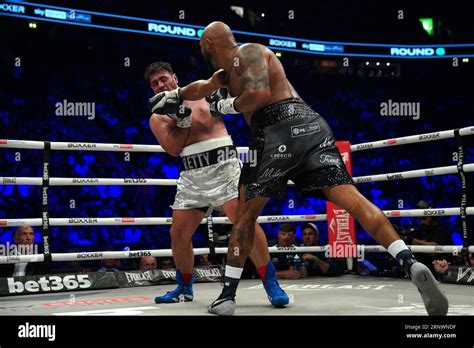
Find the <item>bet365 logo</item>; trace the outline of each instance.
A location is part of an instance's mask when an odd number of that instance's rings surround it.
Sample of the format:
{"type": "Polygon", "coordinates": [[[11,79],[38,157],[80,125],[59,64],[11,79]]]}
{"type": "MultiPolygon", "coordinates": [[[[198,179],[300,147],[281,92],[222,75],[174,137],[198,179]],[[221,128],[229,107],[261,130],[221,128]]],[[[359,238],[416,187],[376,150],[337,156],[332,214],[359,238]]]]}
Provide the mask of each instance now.
{"type": "Polygon", "coordinates": [[[15,281],[14,278],[8,278],[7,281],[10,294],[11,293],[24,293],[43,292],[69,290],[91,288],[91,282],[88,278],[88,275],[67,275],[62,277],[58,276],[41,277],[37,280],[19,281],[15,281]]]}

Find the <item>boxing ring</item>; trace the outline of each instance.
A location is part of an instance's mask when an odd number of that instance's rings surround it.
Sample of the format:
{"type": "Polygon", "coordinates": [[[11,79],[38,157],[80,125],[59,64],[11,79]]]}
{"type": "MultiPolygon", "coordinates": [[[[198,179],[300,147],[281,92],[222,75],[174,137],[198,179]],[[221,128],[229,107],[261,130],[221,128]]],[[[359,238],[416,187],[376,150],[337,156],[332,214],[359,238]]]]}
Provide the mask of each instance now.
{"type": "MultiPolygon", "coordinates": [[[[426,315],[426,311],[416,288],[408,279],[347,275],[337,277],[317,277],[294,280],[281,280],[280,283],[290,296],[290,305],[285,309],[275,309],[271,307],[259,280],[242,280],[237,295],[237,315],[426,315]]],[[[49,226],[119,226],[142,225],[171,225],[172,217],[84,217],[70,218],[50,217],[48,209],[48,187],[53,186],[81,186],[104,185],[139,186],[147,185],[176,186],[177,179],[129,178],[73,178],[49,177],[50,151],[78,150],[124,152],[144,152],[161,153],[165,151],[159,145],[81,143],[11,140],[2,139],[0,143],[0,148],[31,149],[43,150],[43,177],[0,177],[0,185],[33,185],[42,187],[42,214],[40,218],[0,219],[0,227],[12,227],[24,225],[41,226],[42,234],[43,254],[8,256],[0,256],[0,263],[79,261],[109,259],[139,258],[143,256],[168,257],[173,255],[171,249],[155,250],[102,251],[83,253],[53,253],[50,246],[49,226]]],[[[214,300],[220,289],[219,283],[200,283],[194,285],[195,301],[170,305],[163,304],[157,305],[153,302],[154,297],[174,288],[174,284],[142,287],[9,296],[0,298],[0,315],[51,315],[55,316],[82,315],[207,315],[206,306],[214,300]]],[[[474,126],[459,129],[436,132],[350,145],[351,152],[453,138],[457,139],[459,159],[456,165],[365,176],[353,177],[356,184],[424,177],[437,175],[458,174],[461,179],[462,193],[461,206],[430,209],[385,210],[385,215],[390,218],[434,216],[461,216],[463,245],[425,246],[409,246],[414,253],[448,253],[465,255],[474,252],[474,245],[468,245],[468,231],[466,217],[474,214],[474,207],[467,207],[467,194],[465,173],[474,171],[474,163],[465,164],[461,137],[474,134],[474,126]]],[[[470,286],[442,283],[441,287],[446,293],[450,302],[449,315],[474,315],[474,302],[470,286]]],[[[215,247],[212,232],[213,224],[232,224],[227,217],[210,217],[202,219],[201,224],[208,225],[209,237],[209,248],[194,248],[195,255],[208,254],[226,254],[227,248],[215,247]]],[[[327,221],[328,214],[259,216],[258,223],[327,221]]],[[[269,247],[270,253],[293,253],[326,251],[329,246],[320,246],[285,248],[269,247]]],[[[387,252],[381,245],[357,245],[358,252],[387,252]]],[[[249,148],[237,147],[239,153],[245,152],[249,148]]]]}

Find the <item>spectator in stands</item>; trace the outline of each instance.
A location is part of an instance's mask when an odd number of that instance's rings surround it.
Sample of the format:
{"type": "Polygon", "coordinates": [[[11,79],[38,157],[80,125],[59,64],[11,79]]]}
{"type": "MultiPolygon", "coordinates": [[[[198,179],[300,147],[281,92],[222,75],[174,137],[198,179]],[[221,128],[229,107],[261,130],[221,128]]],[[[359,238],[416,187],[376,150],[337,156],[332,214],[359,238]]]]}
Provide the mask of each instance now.
{"type": "MultiPolygon", "coordinates": [[[[49,271],[49,266],[43,262],[20,262],[22,263],[6,264],[0,264],[0,277],[16,277],[30,275],[34,275],[47,274],[49,271]]],[[[15,244],[10,246],[6,252],[13,256],[10,252],[13,251],[18,255],[30,255],[36,253],[34,242],[34,231],[31,226],[23,225],[16,228],[14,235],[14,240],[15,244]]]]}
{"type": "MultiPolygon", "coordinates": [[[[439,223],[439,216],[424,216],[419,218],[420,223],[420,227],[412,233],[405,236],[406,243],[410,245],[425,245],[429,246],[448,245],[453,245],[450,233],[439,223]]],[[[418,261],[426,265],[436,277],[437,273],[434,268],[433,261],[447,257],[442,254],[415,253],[415,255],[418,261]]],[[[434,206],[422,200],[418,202],[416,209],[432,209],[434,206]]],[[[448,256],[449,257],[448,261],[452,261],[452,258],[448,256]]]]}
{"type": "MultiPolygon", "coordinates": [[[[293,266],[293,261],[296,254],[292,253],[271,253],[270,256],[275,266],[277,277],[285,279],[298,279],[302,277],[306,277],[306,270],[302,265],[299,271],[295,270],[293,266]]],[[[269,242],[269,247],[290,248],[295,248],[296,246],[294,243],[296,235],[296,226],[290,223],[282,223],[279,228],[277,239],[269,242]]]]}
{"type": "Polygon", "coordinates": [[[167,257],[162,259],[161,264],[162,269],[168,270],[169,269],[174,269],[175,267],[174,263],[172,258],[167,257]]]}
{"type": "Polygon", "coordinates": [[[140,271],[142,272],[150,270],[154,270],[158,269],[157,264],[157,260],[155,257],[151,256],[146,256],[148,257],[142,257],[140,261],[140,271]]]}
{"type": "Polygon", "coordinates": [[[101,267],[96,271],[98,272],[119,272],[120,270],[120,260],[118,259],[104,259],[100,261],[100,263],[101,267]]]}
{"type": "MultiPolygon", "coordinates": [[[[325,252],[317,252],[313,253],[304,253],[301,257],[301,261],[304,262],[307,269],[308,276],[336,276],[343,275],[345,271],[344,260],[333,259],[325,257],[325,252]]],[[[319,246],[319,231],[316,225],[312,223],[305,223],[300,227],[302,232],[303,244],[300,246],[319,246]]]]}

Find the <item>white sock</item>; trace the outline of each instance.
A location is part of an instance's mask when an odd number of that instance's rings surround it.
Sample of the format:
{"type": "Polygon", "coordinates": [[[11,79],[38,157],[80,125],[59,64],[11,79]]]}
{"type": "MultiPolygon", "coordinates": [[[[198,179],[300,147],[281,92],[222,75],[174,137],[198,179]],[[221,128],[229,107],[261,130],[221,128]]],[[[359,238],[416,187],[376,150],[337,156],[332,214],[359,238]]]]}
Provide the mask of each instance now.
{"type": "Polygon", "coordinates": [[[388,247],[388,251],[395,259],[399,252],[406,250],[410,250],[409,249],[403,240],[400,239],[395,241],[388,247]]]}
{"type": "Polygon", "coordinates": [[[228,277],[236,279],[240,279],[243,271],[243,268],[231,267],[233,266],[226,265],[225,270],[225,276],[228,277]]]}

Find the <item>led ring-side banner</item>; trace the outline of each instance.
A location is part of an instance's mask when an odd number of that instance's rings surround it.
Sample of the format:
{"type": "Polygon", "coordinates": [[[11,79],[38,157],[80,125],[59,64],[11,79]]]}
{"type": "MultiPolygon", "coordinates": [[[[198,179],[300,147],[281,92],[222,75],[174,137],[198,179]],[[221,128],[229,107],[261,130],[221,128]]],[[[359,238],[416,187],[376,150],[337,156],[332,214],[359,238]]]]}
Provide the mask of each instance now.
{"type": "MultiPolygon", "coordinates": [[[[429,58],[455,58],[474,57],[474,43],[434,45],[398,45],[367,43],[339,42],[331,42],[256,33],[234,30],[235,37],[239,43],[252,42],[260,43],[274,50],[288,51],[328,56],[398,58],[424,59],[429,58]]],[[[12,17],[36,21],[42,21],[89,27],[101,29],[170,37],[181,39],[199,40],[203,27],[189,24],[163,21],[76,9],[25,2],[0,2],[0,16],[12,17]]]]}

